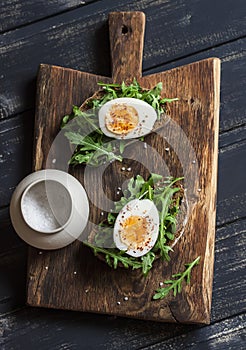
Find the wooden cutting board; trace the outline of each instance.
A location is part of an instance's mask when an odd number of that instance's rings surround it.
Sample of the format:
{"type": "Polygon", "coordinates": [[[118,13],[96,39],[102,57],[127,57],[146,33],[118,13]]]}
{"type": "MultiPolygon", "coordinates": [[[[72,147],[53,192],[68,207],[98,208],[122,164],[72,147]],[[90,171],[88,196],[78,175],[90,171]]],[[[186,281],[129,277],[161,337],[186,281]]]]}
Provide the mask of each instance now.
{"type": "MultiPolygon", "coordinates": [[[[163,130],[163,134],[149,134],[146,140],[152,151],[156,150],[165,164],[160,169],[158,157],[148,155],[143,147],[137,146],[130,150],[122,164],[115,162],[106,169],[104,175],[104,192],[114,200],[116,188],[126,179],[139,173],[146,174],[146,168],[156,168],[165,175],[167,168],[172,176],[184,175],[193,207],[183,235],[175,246],[171,255],[171,262],[155,261],[153,269],[145,279],[138,271],[130,271],[120,268],[114,271],[94,256],[90,250],[77,241],[63,249],[43,252],[33,248],[29,248],[27,304],[34,306],[102,313],[145,319],[170,322],[209,323],[212,292],[214,253],[216,195],[218,143],[220,61],[215,57],[164,72],[142,77],[142,59],[145,19],[144,13],[139,12],[118,12],[109,14],[109,25],[112,65],[112,78],[95,75],[70,69],[41,64],[38,76],[34,147],[34,170],[58,167],[50,160],[46,163],[50,148],[59,130],[62,116],[71,112],[72,105],[79,105],[98,89],[97,82],[130,82],[135,77],[143,87],[150,88],[159,82],[163,82],[163,96],[178,97],[179,101],[171,104],[171,120],[163,130]],[[152,300],[153,293],[159,286],[159,282],[169,278],[173,274],[184,270],[184,264],[193,261],[197,256],[201,256],[200,264],[193,269],[190,286],[183,284],[182,292],[175,297],[171,295],[162,300],[152,300]],[[122,166],[131,168],[130,172],[122,172],[122,166]],[[123,300],[126,295],[128,300],[123,300]]],[[[95,205],[103,191],[98,185],[98,171],[91,168],[89,190],[95,205]]],[[[91,205],[90,221],[98,222],[100,218],[100,208],[91,205]]],[[[79,167],[70,172],[83,183],[83,169],[79,167]]],[[[54,160],[59,150],[53,150],[54,160]]]]}

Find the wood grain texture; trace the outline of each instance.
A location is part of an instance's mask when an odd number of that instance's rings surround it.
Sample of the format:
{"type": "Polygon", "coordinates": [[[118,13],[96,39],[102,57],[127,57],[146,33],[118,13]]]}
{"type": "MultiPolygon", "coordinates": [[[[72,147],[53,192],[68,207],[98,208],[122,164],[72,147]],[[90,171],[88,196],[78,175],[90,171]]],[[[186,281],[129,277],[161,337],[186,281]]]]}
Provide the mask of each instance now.
{"type": "MultiPolygon", "coordinates": [[[[214,1],[210,0],[205,2],[194,0],[188,2],[184,0],[178,1],[142,0],[138,1],[128,0],[114,0],[116,1],[103,0],[54,17],[43,20],[7,33],[1,36],[0,63],[2,70],[0,77],[0,118],[5,118],[34,107],[35,81],[38,67],[40,62],[68,67],[101,75],[110,75],[110,62],[107,20],[107,8],[113,11],[139,10],[145,12],[147,18],[143,67],[144,72],[148,69],[159,66],[170,61],[175,61],[181,57],[193,55],[198,52],[243,36],[246,32],[244,16],[240,8],[244,7],[244,0],[228,0],[221,6],[214,6],[214,1]]],[[[233,61],[230,67],[229,78],[236,84],[235,91],[245,91],[245,43],[240,45],[228,54],[233,61]],[[240,71],[243,77],[237,77],[240,71]],[[236,69],[239,64],[242,70],[236,69]]],[[[240,122],[243,111],[245,122],[245,109],[241,109],[239,114],[230,112],[227,120],[227,124],[233,125],[234,121],[240,122]]],[[[208,55],[211,57],[220,57],[227,50],[218,48],[219,56],[216,52],[208,55]]],[[[228,112],[230,101],[225,93],[225,104],[222,109],[228,112]]],[[[232,98],[241,99],[241,94],[239,98],[234,92],[232,98]]],[[[242,105],[235,103],[236,111],[242,105]]]]}
{"type": "Polygon", "coordinates": [[[15,187],[27,174],[31,172],[32,156],[31,152],[28,151],[32,149],[33,139],[34,112],[28,112],[26,113],[7,120],[3,120],[0,124],[0,207],[8,205],[12,194],[15,187]]]}
{"type": "Polygon", "coordinates": [[[221,317],[226,318],[241,312],[246,311],[246,299],[244,291],[246,287],[245,271],[246,263],[245,253],[246,245],[246,220],[239,220],[231,225],[227,225],[218,229],[216,233],[215,258],[215,266],[213,304],[212,320],[216,320],[221,317]],[[232,295],[228,299],[227,291],[232,295]],[[242,310],[239,312],[235,310],[242,310]]]}
{"type": "Polygon", "coordinates": [[[157,0],[135,1],[101,0],[74,10],[68,7],[76,1],[45,1],[49,6],[39,7],[44,1],[3,0],[0,5],[1,27],[11,32],[0,35],[0,118],[9,119],[7,123],[3,122],[0,146],[0,202],[6,207],[0,209],[0,312],[7,312],[24,305],[25,295],[24,290],[26,255],[18,252],[26,247],[15,234],[8,217],[8,206],[10,195],[21,177],[31,171],[31,164],[26,161],[26,156],[30,157],[34,112],[27,118],[23,112],[34,106],[35,77],[39,62],[50,63],[105,75],[110,75],[110,60],[106,20],[108,11],[144,10],[147,16],[143,69],[145,75],[162,71],[210,57],[219,57],[222,61],[222,79],[220,125],[219,183],[217,203],[218,213],[215,252],[215,269],[211,326],[202,329],[189,325],[172,324],[164,325],[160,323],[64,311],[28,308],[3,316],[0,320],[0,348],[4,350],[34,348],[38,350],[63,349],[138,349],[156,344],[154,348],[163,349],[244,349],[245,331],[239,327],[246,321],[241,314],[245,308],[245,220],[241,219],[246,216],[244,200],[241,196],[245,188],[245,171],[242,160],[246,157],[246,149],[242,142],[245,138],[246,41],[245,37],[245,1],[211,1],[195,0],[163,1],[157,0]],[[229,178],[233,179],[233,194],[229,178]],[[8,133],[12,141],[8,143],[8,133]]]}
{"type": "MultiPolygon", "coordinates": [[[[89,339],[87,345],[92,344],[95,346],[104,343],[106,348],[113,349],[117,346],[121,348],[138,349],[142,346],[148,346],[193,331],[199,340],[200,334],[196,332],[198,328],[190,325],[171,324],[167,327],[160,323],[104,316],[59,311],[42,309],[28,308],[2,317],[0,322],[4,330],[3,340],[6,345],[16,343],[21,334],[23,347],[29,341],[29,335],[32,331],[32,339],[38,346],[37,350],[44,349],[52,344],[57,348],[66,342],[72,348],[73,341],[79,346],[85,345],[85,339],[89,339]],[[88,332],[95,332],[96,336],[83,336],[88,332]],[[32,322],[32,328],[27,326],[32,322]]],[[[211,324],[215,324],[212,332],[216,333],[216,327],[227,318],[245,312],[245,294],[246,282],[244,272],[245,268],[246,220],[238,220],[237,222],[218,229],[216,233],[215,256],[215,270],[213,294],[213,302],[211,324]]],[[[24,274],[19,270],[21,266],[25,266],[25,258],[24,254],[16,259],[16,250],[14,254],[9,255],[8,259],[2,259],[1,269],[4,274],[5,267],[11,266],[16,269],[14,274],[6,274],[0,275],[1,286],[6,286],[7,281],[8,289],[1,293],[0,308],[2,313],[12,310],[13,306],[22,306],[24,298],[24,274]],[[8,279],[15,280],[15,284],[8,279]],[[17,275],[19,276],[16,282],[17,275]]]]}
{"type": "Polygon", "coordinates": [[[3,350],[17,350],[29,347],[39,350],[62,349],[72,350],[78,348],[82,350],[93,349],[101,350],[128,349],[134,350],[141,349],[151,349],[177,350],[181,348],[187,350],[205,349],[220,350],[228,349],[237,350],[244,350],[245,328],[245,323],[246,317],[245,313],[240,315],[234,316],[226,320],[222,320],[208,327],[199,327],[170,324],[166,327],[159,323],[145,322],[109,317],[106,318],[99,315],[92,315],[72,312],[68,312],[63,320],[64,313],[56,310],[38,310],[34,308],[28,308],[0,318],[0,325],[3,330],[3,336],[0,340],[0,344],[3,350]],[[96,337],[92,329],[97,329],[98,336],[96,337]],[[154,341],[159,337],[159,342],[154,341]]]}
{"type": "MultiPolygon", "coordinates": [[[[246,114],[244,96],[244,92],[246,88],[246,39],[240,39],[231,43],[225,44],[220,46],[188,57],[184,59],[176,60],[172,63],[161,65],[156,68],[145,71],[145,74],[152,74],[161,71],[171,69],[175,67],[191,63],[209,57],[219,57],[222,63],[221,90],[220,123],[220,132],[224,132],[229,131],[235,127],[240,127],[246,123],[246,114]]],[[[25,99],[28,100],[29,107],[34,105],[34,94],[35,88],[33,84],[27,84],[24,90],[20,82],[19,87],[12,97],[13,99],[6,99],[5,96],[10,94],[11,88],[15,89],[16,85],[16,76],[12,75],[12,72],[7,70],[6,75],[2,74],[3,77],[8,77],[12,83],[6,85],[7,81],[4,81],[5,89],[0,98],[0,118],[3,120],[15,113],[16,102],[20,101],[22,104],[20,110],[28,105],[23,104],[25,99]]],[[[34,120],[34,111],[30,117],[30,123],[33,124],[34,120]]],[[[25,133],[29,132],[28,123],[25,129],[25,133]]],[[[0,121],[0,128],[4,131],[5,126],[1,127],[1,120],[0,121]]]]}
{"type": "Polygon", "coordinates": [[[246,139],[246,124],[239,127],[237,127],[237,126],[228,132],[226,132],[220,135],[219,142],[219,148],[223,148],[222,147],[226,150],[230,150],[231,149],[227,146],[234,145],[237,143],[240,143],[246,139]]]}
{"type": "Polygon", "coordinates": [[[182,348],[191,350],[200,349],[205,349],[222,350],[227,349],[244,350],[245,347],[243,343],[246,335],[246,328],[245,324],[246,319],[246,315],[243,314],[224,321],[217,325],[211,326],[208,330],[207,328],[203,328],[199,330],[188,333],[184,336],[183,335],[179,337],[168,340],[170,341],[161,342],[152,346],[145,347],[142,349],[151,350],[156,350],[160,349],[167,350],[171,348],[174,349],[179,349],[182,345],[182,348]]]}
{"type": "MultiPolygon", "coordinates": [[[[245,126],[241,126],[220,135],[219,140],[220,149],[219,154],[219,176],[217,196],[217,225],[222,225],[241,218],[246,217],[246,208],[243,203],[239,198],[243,198],[243,193],[242,189],[245,186],[243,174],[245,173],[245,165],[242,161],[246,156],[245,140],[246,136],[246,130],[245,126]],[[234,178],[233,187],[233,192],[231,185],[231,178],[234,178]],[[223,179],[219,177],[223,173],[223,179]]],[[[33,123],[34,112],[27,112],[10,119],[2,122],[2,126],[0,134],[0,182],[1,194],[0,198],[1,206],[5,207],[9,205],[10,198],[14,189],[20,180],[27,174],[31,173],[31,160],[32,156],[29,151],[32,146],[33,136],[33,130],[29,128],[33,123]],[[16,154],[19,158],[14,158],[16,154]]]]}
{"type": "MultiPolygon", "coordinates": [[[[215,254],[216,258],[213,293],[212,316],[212,321],[219,320],[228,317],[232,314],[240,313],[245,305],[245,295],[244,291],[246,286],[242,285],[242,280],[245,284],[244,271],[245,257],[244,252],[246,248],[244,236],[246,231],[246,222],[238,219],[246,215],[245,206],[238,199],[244,187],[244,171],[238,171],[237,167],[243,164],[241,160],[246,158],[246,151],[245,147],[238,147],[235,149],[229,146],[235,145],[235,141],[241,141],[245,139],[245,128],[238,128],[220,136],[220,144],[225,148],[225,152],[219,154],[219,174],[223,174],[223,179],[228,179],[228,181],[219,180],[218,194],[217,199],[217,222],[221,225],[223,221],[224,226],[217,229],[216,236],[215,254]],[[236,187],[233,187],[233,194],[231,191],[230,174],[227,178],[227,169],[231,169],[236,187]],[[237,221],[230,225],[229,221],[237,221]]],[[[5,290],[1,293],[0,304],[0,313],[11,311],[14,307],[23,305],[25,298],[25,292],[22,288],[25,282],[26,277],[22,266],[26,265],[26,258],[25,254],[26,248],[24,244],[15,233],[10,221],[8,207],[0,210],[0,241],[1,253],[0,258],[2,259],[0,280],[1,290],[5,290]],[[8,274],[10,264],[12,265],[12,269],[15,273],[11,275],[8,274]],[[18,259],[14,259],[17,251],[23,251],[23,254],[18,254],[18,259]],[[15,280],[16,284],[9,281],[9,278],[15,280]],[[16,281],[15,275],[20,276],[16,281]]],[[[28,148],[23,147],[18,144],[22,151],[19,155],[20,159],[25,159],[25,156],[28,152],[28,148]]],[[[11,191],[7,186],[9,177],[8,175],[5,182],[5,191],[11,191]]],[[[8,168],[5,167],[1,172],[8,174],[8,168]]],[[[17,167],[14,171],[17,173],[24,171],[17,167]]],[[[5,158],[5,165],[10,164],[5,158]]],[[[21,125],[19,122],[14,125],[21,125]]],[[[26,120],[28,126],[28,117],[26,120]]],[[[17,134],[19,134],[18,127],[17,134]]]]}
{"type": "Polygon", "coordinates": [[[219,164],[219,176],[223,176],[223,186],[226,186],[227,189],[226,193],[220,188],[222,184],[220,183],[218,184],[219,202],[219,208],[217,214],[217,224],[222,226],[225,222],[229,222],[241,217],[245,217],[245,212],[243,208],[246,200],[246,196],[244,180],[240,180],[236,185],[232,179],[233,179],[236,173],[239,174],[244,174],[246,170],[245,158],[246,154],[246,141],[244,138],[242,141],[234,144],[231,144],[220,149],[219,156],[220,161],[219,164]]]}
{"type": "MultiPolygon", "coordinates": [[[[245,171],[245,166],[243,160],[246,156],[246,149],[244,145],[246,132],[245,131],[245,126],[237,127],[235,125],[235,129],[225,132],[220,135],[219,170],[219,176],[223,174],[223,178],[219,178],[218,185],[217,208],[217,224],[222,225],[242,217],[246,217],[246,208],[243,201],[244,178],[242,175],[245,171]],[[231,185],[231,178],[233,178],[233,192],[231,185]],[[224,178],[226,182],[224,186],[224,178]]],[[[32,146],[33,136],[33,127],[34,111],[30,111],[22,114],[10,119],[0,122],[0,200],[1,206],[8,206],[12,194],[14,189],[18,183],[23,177],[31,172],[31,160],[32,156],[30,150],[32,146]]],[[[239,113],[245,113],[243,106],[243,96],[244,90],[239,89],[238,98],[237,102],[231,101],[223,110],[221,118],[225,121],[225,115],[230,123],[229,116],[233,117],[235,122],[245,115],[239,113]],[[234,109],[236,113],[230,114],[231,109],[234,109]]],[[[235,95],[234,90],[234,84],[229,84],[230,79],[225,81],[223,78],[227,73],[226,66],[222,64],[222,81],[223,85],[222,90],[223,95],[227,94],[229,96],[235,95]],[[228,85],[228,90],[223,87],[228,85]]],[[[238,77],[241,71],[243,76],[244,72],[241,65],[238,65],[239,69],[238,77]]],[[[242,81],[238,78],[237,81],[242,81]]],[[[236,63],[234,67],[236,70],[236,63]]],[[[221,104],[224,104],[222,100],[221,104]]]]}
{"type": "MultiPolygon", "coordinates": [[[[223,220],[227,225],[218,229],[216,235],[216,245],[215,254],[216,258],[215,271],[215,279],[213,291],[213,300],[214,306],[212,309],[212,320],[218,320],[229,316],[240,311],[244,308],[245,302],[244,287],[241,282],[245,283],[244,274],[245,258],[244,254],[245,246],[245,241],[244,237],[246,228],[246,222],[241,220],[236,221],[235,223],[230,225],[226,219],[233,217],[227,215],[230,209],[228,209],[223,220]]],[[[26,258],[24,254],[20,256],[19,261],[13,260],[17,250],[24,248],[24,244],[19,240],[11,225],[8,212],[8,208],[0,210],[0,236],[1,256],[9,256],[9,259],[2,259],[2,274],[0,278],[0,284],[3,289],[6,282],[9,287],[7,272],[10,260],[13,267],[18,271],[20,267],[24,265],[26,258]],[[11,248],[15,249],[13,254],[11,248]]],[[[20,293],[23,284],[25,280],[25,274],[20,275],[19,281],[21,284],[16,288],[8,287],[8,295],[3,298],[2,303],[0,299],[1,311],[10,311],[12,305],[20,305],[18,302],[19,298],[24,301],[24,290],[20,293]]],[[[240,203],[237,203],[238,207],[235,207],[235,202],[228,196],[228,203],[231,201],[231,211],[240,213],[240,203]]],[[[220,192],[223,194],[230,189],[230,185],[227,184],[219,186],[220,192]]],[[[238,184],[238,189],[243,188],[243,183],[240,183],[240,177],[234,181],[238,184]]],[[[220,202],[218,202],[218,211],[221,215],[225,212],[220,206],[220,202]]],[[[241,156],[239,155],[238,159],[236,163],[240,163],[241,156]]],[[[219,162],[223,164],[224,158],[219,162]]],[[[15,280],[15,274],[11,277],[15,280]]]]}
{"type": "Polygon", "coordinates": [[[27,267],[27,247],[22,244],[22,246],[15,247],[7,253],[0,254],[0,280],[1,284],[0,295],[0,312],[3,313],[9,312],[9,310],[13,310],[21,305],[22,306],[24,305],[26,298],[26,292],[25,294],[26,286],[26,278],[25,274],[27,267]]]}
{"type": "Polygon", "coordinates": [[[33,1],[29,0],[25,1],[15,0],[2,0],[0,3],[0,32],[4,32],[15,29],[20,26],[27,25],[29,24],[47,17],[62,13],[62,12],[74,9],[89,3],[93,2],[93,0],[72,0],[68,1],[64,0],[59,0],[39,1],[35,3],[35,6],[33,6],[33,1]]]}
{"type": "Polygon", "coordinates": [[[6,208],[0,209],[0,248],[1,246],[0,256],[8,254],[11,250],[11,249],[15,249],[21,247],[25,245],[23,241],[17,236],[14,229],[11,224],[9,212],[9,207],[4,207],[6,208]]]}
{"type": "Polygon", "coordinates": [[[47,167],[52,167],[52,164],[46,164],[46,158],[56,135],[59,130],[62,116],[71,113],[71,107],[74,105],[79,105],[86,99],[94,93],[98,88],[97,82],[102,81],[109,82],[111,78],[107,78],[100,76],[87,73],[84,73],[70,69],[63,69],[59,67],[54,67],[47,65],[41,65],[39,72],[37,84],[37,99],[35,123],[35,129],[36,135],[34,143],[35,144],[34,149],[35,154],[34,158],[33,169],[36,170],[47,167]],[[49,111],[47,109],[47,102],[50,106],[49,111]],[[56,95],[59,90],[59,97],[56,95]],[[47,119],[43,117],[48,117],[47,119]]]}
{"type": "MultiPolygon", "coordinates": [[[[240,168],[245,164],[240,161],[245,158],[245,149],[241,143],[245,140],[245,134],[246,112],[244,98],[244,92],[246,88],[246,40],[240,40],[235,41],[182,60],[175,61],[175,63],[165,65],[147,71],[152,74],[159,71],[168,69],[178,65],[186,64],[199,59],[206,58],[210,56],[216,56],[221,58],[222,62],[220,121],[220,131],[223,133],[220,137],[220,146],[230,145],[236,142],[240,142],[241,146],[239,145],[233,149],[230,147],[225,148],[219,155],[219,173],[222,174],[220,169],[230,169],[230,175],[235,165],[240,168]],[[228,166],[224,167],[224,159],[227,159],[228,166]],[[233,166],[228,165],[231,158],[233,166]]],[[[0,121],[0,206],[8,206],[10,197],[19,181],[27,174],[31,172],[31,154],[28,149],[32,148],[34,116],[34,111],[33,110],[20,114],[11,119],[0,121]]],[[[246,209],[242,202],[237,200],[242,194],[242,188],[244,188],[244,181],[241,170],[233,173],[234,183],[234,194],[227,196],[230,186],[223,187],[223,180],[219,178],[218,199],[218,224],[229,222],[238,218],[246,216],[246,209]],[[220,209],[220,200],[223,200],[226,205],[227,211],[220,209]]],[[[7,105],[1,105],[4,116],[8,115],[7,109],[7,105]]]]}
{"type": "Polygon", "coordinates": [[[217,57],[221,59],[221,94],[220,117],[220,132],[230,131],[231,129],[245,125],[246,121],[246,116],[244,94],[240,92],[246,90],[246,37],[227,44],[212,48],[185,58],[178,59],[173,62],[162,65],[147,71],[148,74],[152,74],[164,70],[171,69],[175,67],[180,66],[211,57],[217,57]]]}
{"type": "MultiPolygon", "coordinates": [[[[35,305],[123,315],[140,318],[176,322],[189,322],[208,323],[210,315],[213,268],[214,227],[215,223],[215,200],[217,169],[218,134],[219,82],[220,67],[219,60],[211,59],[170,71],[141,78],[139,83],[146,88],[156,85],[161,80],[164,84],[164,91],[167,96],[179,96],[180,103],[172,108],[172,118],[186,134],[195,151],[199,170],[199,182],[193,181],[191,192],[201,188],[200,198],[190,216],[183,239],[179,243],[173,255],[173,263],[166,267],[163,274],[163,261],[157,261],[154,269],[145,280],[138,271],[130,272],[123,270],[112,271],[103,263],[94,258],[89,250],[77,242],[66,248],[55,252],[49,252],[39,255],[36,249],[31,249],[29,254],[28,295],[28,304],[35,305]],[[180,270],[183,264],[194,259],[201,254],[201,264],[194,273],[196,284],[187,289],[175,299],[171,298],[163,302],[155,302],[151,301],[154,290],[158,287],[157,282],[180,270]],[[129,301],[119,306],[116,301],[122,300],[125,295],[129,296],[129,301]],[[78,266],[83,266],[83,270],[78,271],[75,279],[73,272],[78,270],[78,266]],[[178,257],[182,251],[182,261],[178,257]],[[201,218],[203,218],[201,231],[201,218]],[[48,270],[43,268],[49,266],[48,270]],[[85,293],[86,288],[89,292],[85,293]]],[[[61,116],[69,112],[72,104],[80,97],[80,102],[96,89],[96,81],[106,79],[85,73],[61,68],[42,65],[40,71],[38,81],[34,166],[35,170],[52,167],[52,163],[46,163],[47,155],[58,129],[61,116]]],[[[97,223],[100,216],[98,201],[102,192],[99,188],[90,192],[89,196],[94,205],[91,209],[91,220],[97,223]]],[[[112,193],[120,175],[121,164],[114,163],[111,168],[108,183],[112,193]]],[[[146,141],[159,152],[162,158],[167,158],[164,143],[151,134],[146,141]]],[[[171,139],[171,146],[182,160],[181,153],[184,147],[180,140],[172,139],[172,129],[167,128],[166,137],[171,139]]],[[[171,156],[170,169],[172,176],[183,175],[179,160],[175,160],[175,156],[171,156]]],[[[134,144],[133,153],[128,153],[127,158],[134,160],[137,154],[146,158],[145,168],[151,168],[150,157],[145,155],[143,150],[137,150],[134,144]]],[[[86,190],[93,189],[98,180],[98,172],[92,169],[90,173],[90,182],[86,190]]],[[[133,171],[141,172],[145,169],[131,163],[133,171]]],[[[78,171],[72,173],[83,182],[83,174],[78,171]]],[[[120,75],[122,78],[128,67],[123,65],[120,75]]],[[[192,169],[193,158],[189,158],[187,168],[192,169]]],[[[164,175],[161,171],[151,169],[152,172],[158,172],[164,175]]],[[[121,29],[123,23],[119,23],[121,29]]],[[[136,41],[140,38],[135,36],[136,41]]]]}
{"type": "MultiPolygon", "coordinates": [[[[242,86],[244,79],[243,56],[235,53],[239,48],[243,48],[243,39],[230,44],[224,45],[218,49],[209,50],[206,55],[217,53],[222,57],[222,80],[223,84],[222,93],[222,104],[223,108],[222,119],[226,115],[231,126],[235,117],[244,117],[245,110],[243,100],[243,90],[242,86]],[[237,93],[235,94],[234,86],[236,86],[237,93]],[[230,115],[232,109],[236,112],[230,115]],[[226,103],[223,102],[226,96],[226,103]],[[230,83],[233,79],[234,83],[230,83]]],[[[14,174],[18,175],[18,173],[25,163],[25,158],[28,153],[28,146],[23,147],[23,143],[31,145],[31,134],[28,130],[29,119],[25,117],[25,122],[23,127],[21,114],[18,122],[9,120],[7,124],[3,124],[2,130],[11,128],[13,136],[12,138],[15,149],[10,156],[5,146],[8,141],[9,136],[8,132],[5,132],[2,144],[2,155],[4,151],[4,163],[1,164],[1,174],[5,174],[0,184],[3,184],[4,196],[7,206],[10,194],[17,183],[18,179],[11,181],[11,175],[14,174]],[[16,151],[18,151],[18,160],[21,159],[20,165],[16,161],[12,164],[16,166],[14,169],[10,166],[11,162],[16,151]],[[26,136],[20,138],[18,135],[22,134],[24,129],[26,136]],[[27,136],[29,140],[24,140],[27,136]],[[5,193],[9,190],[9,194],[5,193]]],[[[243,171],[237,171],[231,175],[235,178],[234,194],[227,193],[231,190],[230,177],[228,176],[228,184],[224,187],[222,179],[219,183],[218,200],[218,224],[227,223],[238,218],[245,216],[243,201],[239,197],[242,193],[241,189],[245,186],[241,175],[243,171]]],[[[235,167],[239,167],[244,165],[240,160],[245,158],[245,149],[242,145],[235,148],[227,147],[224,152],[220,155],[220,160],[219,165],[225,175],[229,168],[232,172],[235,167]],[[234,163],[230,167],[230,161],[234,163]],[[225,166],[224,159],[228,165],[225,166]]],[[[233,133],[237,141],[242,141],[245,134],[244,128],[220,135],[224,145],[224,140],[228,139],[227,146],[233,142],[233,133]]],[[[23,175],[30,171],[30,164],[27,169],[23,170],[23,175]]],[[[196,55],[194,57],[202,58],[204,54],[196,55]]],[[[180,63],[186,63],[183,59],[180,63]]],[[[6,230],[0,232],[8,232],[7,227],[6,230]]],[[[32,118],[30,115],[30,120],[32,123],[32,118]]],[[[219,174],[223,174],[220,169],[219,174]]]]}
{"type": "Polygon", "coordinates": [[[133,17],[130,12],[112,12],[109,16],[109,32],[111,48],[112,76],[113,81],[121,83],[123,80],[127,82],[132,81],[132,77],[134,77],[138,80],[142,75],[142,60],[144,39],[145,21],[145,16],[143,12],[135,12],[133,17]]]}

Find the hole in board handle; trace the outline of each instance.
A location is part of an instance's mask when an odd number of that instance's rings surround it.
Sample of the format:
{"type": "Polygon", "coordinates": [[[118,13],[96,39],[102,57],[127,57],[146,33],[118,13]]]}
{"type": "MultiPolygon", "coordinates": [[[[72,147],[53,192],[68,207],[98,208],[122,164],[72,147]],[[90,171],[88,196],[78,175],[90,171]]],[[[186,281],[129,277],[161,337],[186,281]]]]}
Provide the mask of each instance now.
{"type": "Polygon", "coordinates": [[[128,32],[128,27],[125,25],[123,25],[122,28],[122,35],[126,35],[128,32]]]}

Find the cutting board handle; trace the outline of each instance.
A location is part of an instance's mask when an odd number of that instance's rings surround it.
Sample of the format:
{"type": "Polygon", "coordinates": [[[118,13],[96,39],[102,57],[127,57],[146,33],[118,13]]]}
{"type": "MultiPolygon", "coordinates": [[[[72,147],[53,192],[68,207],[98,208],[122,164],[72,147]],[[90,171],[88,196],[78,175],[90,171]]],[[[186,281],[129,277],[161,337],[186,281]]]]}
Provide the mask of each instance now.
{"type": "Polygon", "coordinates": [[[134,77],[137,79],[142,76],[142,61],[144,40],[145,20],[145,14],[142,12],[111,12],[109,15],[109,31],[112,67],[112,77],[114,82],[121,83],[122,81],[131,82],[134,77]]]}

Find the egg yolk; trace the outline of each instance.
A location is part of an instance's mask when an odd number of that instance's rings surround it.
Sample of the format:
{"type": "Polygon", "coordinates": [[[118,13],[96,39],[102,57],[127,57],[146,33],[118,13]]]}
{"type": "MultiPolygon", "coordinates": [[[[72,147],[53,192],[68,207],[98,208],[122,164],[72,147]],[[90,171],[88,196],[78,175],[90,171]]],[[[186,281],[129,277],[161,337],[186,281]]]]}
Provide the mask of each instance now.
{"type": "Polygon", "coordinates": [[[106,115],[105,121],[105,125],[108,130],[113,133],[118,134],[126,134],[135,129],[138,124],[139,118],[137,110],[133,107],[125,104],[113,104],[106,115]]]}
{"type": "Polygon", "coordinates": [[[123,243],[130,249],[138,249],[142,250],[145,245],[147,245],[150,239],[149,230],[148,231],[149,225],[147,220],[145,217],[137,216],[131,216],[122,221],[121,225],[120,236],[123,243]]]}

